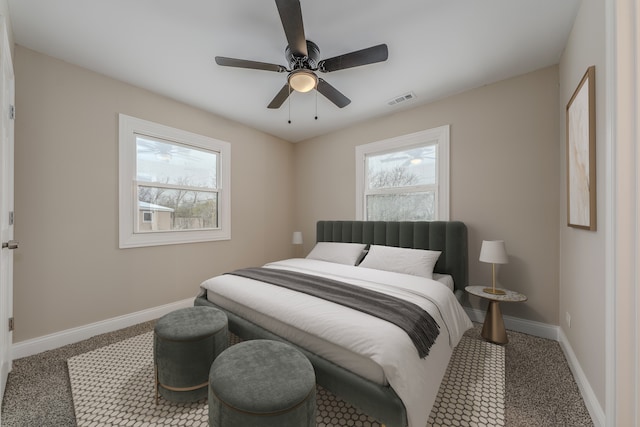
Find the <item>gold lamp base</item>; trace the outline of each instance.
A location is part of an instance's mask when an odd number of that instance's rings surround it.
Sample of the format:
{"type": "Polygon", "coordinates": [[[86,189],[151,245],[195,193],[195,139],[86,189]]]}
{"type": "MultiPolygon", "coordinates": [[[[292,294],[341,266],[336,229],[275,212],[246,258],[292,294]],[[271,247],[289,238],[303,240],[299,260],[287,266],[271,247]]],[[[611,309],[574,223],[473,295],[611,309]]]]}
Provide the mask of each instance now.
{"type": "Polygon", "coordinates": [[[506,293],[505,291],[498,289],[496,289],[495,270],[495,263],[493,263],[492,266],[492,288],[485,288],[484,287],[483,292],[490,294],[497,295],[505,295],[506,293]]]}

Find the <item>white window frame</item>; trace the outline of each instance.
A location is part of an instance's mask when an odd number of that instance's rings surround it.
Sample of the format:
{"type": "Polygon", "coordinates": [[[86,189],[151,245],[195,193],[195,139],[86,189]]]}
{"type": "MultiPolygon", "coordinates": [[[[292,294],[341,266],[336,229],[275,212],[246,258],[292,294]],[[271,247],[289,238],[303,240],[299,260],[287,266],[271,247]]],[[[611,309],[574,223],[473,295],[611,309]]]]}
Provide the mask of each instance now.
{"type": "Polygon", "coordinates": [[[230,182],[231,148],[229,143],[212,138],[129,116],[119,113],[119,248],[127,248],[190,243],[223,240],[229,240],[231,236],[231,217],[230,182]],[[136,171],[137,158],[136,141],[136,134],[169,141],[196,148],[214,151],[219,154],[218,211],[218,228],[202,230],[179,230],[156,232],[135,233],[138,213],[136,171]]]}
{"type": "Polygon", "coordinates": [[[366,166],[366,156],[371,155],[411,148],[429,143],[437,144],[437,162],[438,178],[436,196],[436,220],[443,221],[449,221],[449,214],[450,148],[450,125],[444,125],[439,127],[357,146],[355,148],[356,168],[356,220],[366,220],[366,198],[367,194],[365,182],[366,166]]]}

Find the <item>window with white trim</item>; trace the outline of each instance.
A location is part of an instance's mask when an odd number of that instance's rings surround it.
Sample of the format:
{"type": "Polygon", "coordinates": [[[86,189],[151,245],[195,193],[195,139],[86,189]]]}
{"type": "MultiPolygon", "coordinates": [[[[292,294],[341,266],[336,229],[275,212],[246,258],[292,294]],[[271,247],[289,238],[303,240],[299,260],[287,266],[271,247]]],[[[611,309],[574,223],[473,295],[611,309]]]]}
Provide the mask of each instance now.
{"type": "Polygon", "coordinates": [[[230,143],[121,114],[119,118],[119,246],[123,248],[187,243],[230,239],[230,143]]]}
{"type": "Polygon", "coordinates": [[[449,124],[435,128],[411,134],[362,145],[356,147],[356,218],[362,220],[387,221],[420,221],[449,220],[449,124]]]}

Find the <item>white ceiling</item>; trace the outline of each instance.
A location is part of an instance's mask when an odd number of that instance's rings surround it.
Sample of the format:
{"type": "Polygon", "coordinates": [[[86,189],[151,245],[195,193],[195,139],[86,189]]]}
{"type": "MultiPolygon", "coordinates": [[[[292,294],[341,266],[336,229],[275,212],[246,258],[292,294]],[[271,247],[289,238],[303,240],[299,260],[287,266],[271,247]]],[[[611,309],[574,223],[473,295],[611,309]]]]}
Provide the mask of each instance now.
{"type": "Polygon", "coordinates": [[[286,74],[217,66],[213,60],[216,55],[287,65],[284,54],[286,40],[274,0],[8,0],[15,40],[17,44],[189,104],[293,142],[299,141],[345,127],[359,121],[390,114],[473,88],[532,71],[558,63],[581,0],[300,0],[306,37],[319,45],[322,59],[383,43],[388,44],[389,56],[386,62],[323,74],[323,78],[353,101],[342,110],[314,91],[306,94],[295,93],[279,110],[265,108],[286,81],[286,74]],[[416,95],[416,99],[390,107],[387,101],[411,91],[416,95]]]}

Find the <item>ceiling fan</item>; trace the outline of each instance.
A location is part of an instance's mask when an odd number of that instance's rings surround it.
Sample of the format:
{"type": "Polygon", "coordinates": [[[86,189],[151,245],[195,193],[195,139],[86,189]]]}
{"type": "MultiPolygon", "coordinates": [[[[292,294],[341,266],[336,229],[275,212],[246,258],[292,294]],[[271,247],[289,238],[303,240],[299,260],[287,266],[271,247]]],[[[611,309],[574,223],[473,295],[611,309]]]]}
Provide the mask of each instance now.
{"type": "Polygon", "coordinates": [[[388,57],[387,44],[382,44],[327,59],[319,60],[320,52],[319,47],[314,43],[306,39],[304,31],[301,8],[299,0],[275,0],[287,40],[288,45],[285,49],[285,56],[290,68],[281,65],[247,60],[216,56],[215,60],[218,65],[225,66],[288,73],[287,82],[268,105],[269,109],[278,109],[289,96],[292,89],[299,92],[308,92],[314,88],[341,109],[346,106],[352,101],[323,79],[317,76],[316,71],[326,73],[369,64],[386,61],[388,57]]]}

